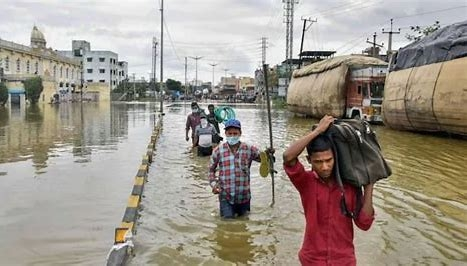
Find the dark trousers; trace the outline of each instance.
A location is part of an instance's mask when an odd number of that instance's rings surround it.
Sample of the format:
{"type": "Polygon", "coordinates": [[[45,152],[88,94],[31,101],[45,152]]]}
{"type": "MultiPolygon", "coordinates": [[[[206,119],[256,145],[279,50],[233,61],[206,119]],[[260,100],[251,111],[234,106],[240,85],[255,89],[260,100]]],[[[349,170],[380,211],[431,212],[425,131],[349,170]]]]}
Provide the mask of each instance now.
{"type": "Polygon", "coordinates": [[[198,146],[197,152],[198,156],[210,156],[212,153],[212,146],[208,147],[204,147],[198,146]]]}

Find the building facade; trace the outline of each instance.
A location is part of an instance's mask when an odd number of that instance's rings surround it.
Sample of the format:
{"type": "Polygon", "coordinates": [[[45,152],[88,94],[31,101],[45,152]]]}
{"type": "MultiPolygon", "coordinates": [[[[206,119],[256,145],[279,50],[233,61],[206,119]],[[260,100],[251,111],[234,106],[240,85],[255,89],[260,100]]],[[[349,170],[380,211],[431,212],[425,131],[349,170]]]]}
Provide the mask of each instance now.
{"type": "Polygon", "coordinates": [[[72,94],[80,83],[81,77],[81,64],[79,60],[63,56],[52,49],[46,47],[46,41],[42,32],[34,25],[31,33],[30,46],[20,44],[5,40],[0,39],[0,79],[6,83],[10,93],[10,103],[24,99],[24,89],[22,82],[27,79],[37,76],[41,77],[43,81],[44,89],[40,97],[39,102],[48,102],[54,97],[58,96],[62,99],[72,99],[72,94]]]}
{"type": "Polygon", "coordinates": [[[76,59],[81,61],[83,66],[83,82],[85,86],[92,85],[105,85],[109,87],[111,91],[117,87],[122,82],[128,78],[128,63],[124,61],[118,61],[118,54],[111,51],[92,51],[90,43],[84,40],[72,40],[72,51],[59,51],[59,53],[65,56],[76,59]]]}

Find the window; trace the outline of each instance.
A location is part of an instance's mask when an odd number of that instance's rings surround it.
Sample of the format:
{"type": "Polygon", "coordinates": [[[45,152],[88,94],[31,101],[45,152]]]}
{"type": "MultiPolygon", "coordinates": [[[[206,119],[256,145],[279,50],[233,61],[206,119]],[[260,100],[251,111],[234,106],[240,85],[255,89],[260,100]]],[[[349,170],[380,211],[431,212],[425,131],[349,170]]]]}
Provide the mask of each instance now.
{"type": "Polygon", "coordinates": [[[63,76],[63,68],[61,65],[60,70],[60,78],[64,77],[63,76]]]}
{"type": "Polygon", "coordinates": [[[93,73],[93,69],[87,69],[87,73],[93,73]]]}
{"type": "Polygon", "coordinates": [[[36,60],[35,65],[35,74],[39,74],[39,64],[36,60]]]}
{"type": "Polygon", "coordinates": [[[55,65],[53,68],[53,77],[56,78],[57,71],[57,67],[55,65]]]}
{"type": "Polygon", "coordinates": [[[105,62],[105,58],[104,57],[100,57],[99,60],[99,62],[105,62]]]}
{"type": "Polygon", "coordinates": [[[88,79],[87,82],[92,83],[93,81],[93,79],[88,79]]]}
{"type": "Polygon", "coordinates": [[[99,69],[99,73],[105,73],[105,69],[99,69]]]}
{"type": "Polygon", "coordinates": [[[9,71],[9,58],[8,55],[5,59],[5,71],[9,71]]]}
{"type": "Polygon", "coordinates": [[[66,68],[66,70],[65,74],[66,72],[65,76],[68,80],[69,74],[69,70],[70,69],[66,68]]]}
{"type": "Polygon", "coordinates": [[[19,72],[21,71],[21,60],[18,58],[16,62],[16,71],[19,72]]]}
{"type": "Polygon", "coordinates": [[[99,80],[100,83],[105,83],[107,81],[103,80],[99,80]]]}
{"type": "Polygon", "coordinates": [[[30,74],[28,73],[30,73],[30,62],[31,61],[27,60],[26,65],[26,73],[30,74]]]}
{"type": "Polygon", "coordinates": [[[74,71],[72,68],[71,73],[71,79],[74,79],[74,71]]]}
{"type": "Polygon", "coordinates": [[[93,60],[93,58],[92,57],[88,57],[87,60],[87,62],[92,62],[93,60]]]}
{"type": "Polygon", "coordinates": [[[365,83],[363,85],[363,96],[366,97],[367,97],[369,93],[368,90],[368,85],[369,84],[365,83]]]}

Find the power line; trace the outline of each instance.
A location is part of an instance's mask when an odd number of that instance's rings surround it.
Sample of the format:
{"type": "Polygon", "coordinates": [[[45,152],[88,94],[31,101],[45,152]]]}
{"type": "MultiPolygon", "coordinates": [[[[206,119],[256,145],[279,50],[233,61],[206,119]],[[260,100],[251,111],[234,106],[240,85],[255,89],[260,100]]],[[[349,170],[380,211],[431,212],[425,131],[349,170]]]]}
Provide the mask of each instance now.
{"type": "Polygon", "coordinates": [[[404,16],[394,17],[394,19],[398,19],[411,17],[424,15],[429,14],[438,13],[447,11],[457,9],[463,8],[467,8],[467,5],[462,5],[464,6],[460,6],[443,9],[436,10],[424,12],[408,15],[404,16]]]}

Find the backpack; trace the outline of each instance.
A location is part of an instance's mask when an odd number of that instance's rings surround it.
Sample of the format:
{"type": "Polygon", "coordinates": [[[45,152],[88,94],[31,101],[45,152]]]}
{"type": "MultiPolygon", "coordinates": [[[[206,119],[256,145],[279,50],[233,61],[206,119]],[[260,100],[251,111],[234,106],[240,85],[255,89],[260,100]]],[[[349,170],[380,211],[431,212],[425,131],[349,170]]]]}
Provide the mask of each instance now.
{"type": "Polygon", "coordinates": [[[338,119],[330,126],[326,132],[334,146],[334,150],[336,163],[336,177],[341,178],[342,182],[358,187],[373,183],[381,179],[389,177],[392,173],[391,169],[382,155],[380,146],[377,140],[375,133],[367,121],[356,119],[338,119]]]}
{"type": "Polygon", "coordinates": [[[376,137],[375,133],[371,128],[368,122],[358,119],[337,119],[330,126],[325,133],[330,139],[333,146],[335,165],[334,169],[337,182],[343,192],[343,183],[347,183],[357,188],[357,207],[354,213],[350,212],[347,208],[345,200],[344,193],[342,193],[341,208],[343,214],[353,218],[357,216],[361,206],[361,187],[368,184],[373,183],[381,179],[389,177],[392,173],[391,169],[381,154],[381,149],[376,137]]]}

